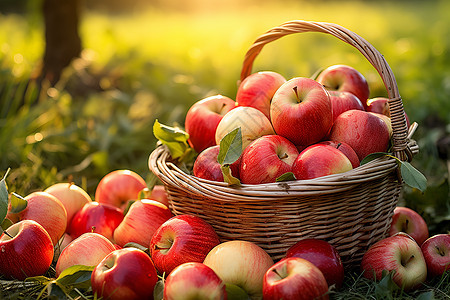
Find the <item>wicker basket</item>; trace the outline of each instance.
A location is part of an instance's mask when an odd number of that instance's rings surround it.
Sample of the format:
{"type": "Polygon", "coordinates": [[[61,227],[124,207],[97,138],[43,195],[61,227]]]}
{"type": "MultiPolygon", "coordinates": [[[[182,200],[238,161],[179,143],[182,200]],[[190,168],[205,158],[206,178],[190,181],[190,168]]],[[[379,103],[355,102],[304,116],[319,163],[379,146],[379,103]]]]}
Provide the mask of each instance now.
{"type": "MultiPolygon", "coordinates": [[[[205,180],[186,174],[173,162],[166,147],[160,145],[149,156],[149,168],[164,184],[169,195],[171,209],[176,214],[192,214],[200,216],[214,227],[222,241],[235,240],[246,240],[256,243],[268,252],[275,261],[282,258],[290,246],[300,239],[309,238],[325,239],[338,249],[346,268],[358,266],[366,249],[371,245],[386,236],[389,228],[393,211],[397,204],[402,185],[398,172],[398,165],[395,159],[386,157],[379,158],[348,172],[309,180],[231,187],[225,183],[205,180]]],[[[409,160],[419,151],[416,143],[411,140],[407,130],[402,101],[399,95],[394,75],[382,55],[369,43],[354,33],[340,26],[331,23],[311,22],[297,20],[285,23],[266,32],[255,41],[246,54],[241,75],[241,80],[251,74],[253,62],[264,45],[286,35],[305,32],[327,33],[353,46],[360,51],[379,73],[388,92],[393,132],[393,155],[404,161],[409,160]]]]}

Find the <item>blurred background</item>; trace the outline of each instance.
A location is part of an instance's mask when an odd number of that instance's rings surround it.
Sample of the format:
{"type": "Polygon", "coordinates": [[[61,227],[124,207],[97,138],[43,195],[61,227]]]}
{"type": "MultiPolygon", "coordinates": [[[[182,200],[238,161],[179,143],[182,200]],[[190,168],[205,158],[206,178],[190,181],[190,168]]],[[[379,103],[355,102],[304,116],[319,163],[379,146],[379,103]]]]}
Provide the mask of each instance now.
{"type": "MultiPolygon", "coordinates": [[[[269,29],[286,21],[297,19],[337,23],[362,36],[383,54],[394,72],[405,109],[411,121],[420,124],[413,137],[419,143],[420,152],[411,163],[428,177],[428,190],[424,193],[405,187],[400,204],[414,208],[425,217],[432,233],[450,230],[449,158],[450,120],[450,1],[363,1],[189,0],[100,0],[94,1],[72,0],[1,0],[0,5],[0,176],[11,167],[7,181],[10,191],[25,195],[36,190],[42,190],[56,182],[71,180],[84,188],[93,196],[97,184],[106,173],[116,169],[132,169],[150,181],[154,180],[147,166],[148,156],[157,144],[151,129],[156,118],[167,125],[184,124],[185,113],[193,103],[212,94],[222,94],[234,99],[244,55],[255,39],[269,29]]],[[[273,70],[288,78],[299,76],[309,77],[318,70],[339,63],[351,65],[360,71],[369,81],[372,97],[387,96],[377,72],[356,50],[333,37],[316,33],[286,36],[266,46],[255,61],[254,71],[273,70]]]]}

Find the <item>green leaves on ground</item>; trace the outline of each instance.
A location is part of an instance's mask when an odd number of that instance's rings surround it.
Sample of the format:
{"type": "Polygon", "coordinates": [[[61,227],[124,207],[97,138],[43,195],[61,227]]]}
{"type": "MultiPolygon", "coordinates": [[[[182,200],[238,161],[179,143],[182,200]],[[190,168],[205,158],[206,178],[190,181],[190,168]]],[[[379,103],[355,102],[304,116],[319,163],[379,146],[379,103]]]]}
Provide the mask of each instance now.
{"type": "Polygon", "coordinates": [[[221,166],[222,174],[223,172],[224,181],[231,185],[240,185],[239,179],[233,176],[231,170],[230,165],[239,159],[242,153],[242,137],[241,128],[239,127],[230,132],[221,139],[220,144],[220,148],[217,160],[221,166]]]}

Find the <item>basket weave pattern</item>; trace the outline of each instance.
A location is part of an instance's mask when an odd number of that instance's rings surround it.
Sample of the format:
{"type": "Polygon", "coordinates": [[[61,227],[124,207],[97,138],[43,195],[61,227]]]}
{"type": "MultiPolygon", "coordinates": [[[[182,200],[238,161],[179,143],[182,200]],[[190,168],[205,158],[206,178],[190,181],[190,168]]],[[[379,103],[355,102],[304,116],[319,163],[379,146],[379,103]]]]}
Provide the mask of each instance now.
{"type": "MultiPolygon", "coordinates": [[[[198,215],[213,226],[222,241],[241,239],[256,243],[269,253],[275,261],[282,258],[290,246],[300,239],[307,238],[317,238],[326,240],[337,248],[346,267],[358,267],[366,248],[387,235],[394,209],[397,204],[402,186],[398,176],[397,162],[393,158],[383,157],[345,173],[321,177],[316,179],[254,185],[243,185],[239,187],[230,187],[226,183],[204,180],[184,173],[172,160],[166,147],[160,146],[153,151],[149,158],[149,168],[164,184],[168,193],[171,209],[176,214],[191,214],[198,215]]],[[[310,22],[297,20],[285,23],[268,31],[257,39],[249,49],[244,59],[241,77],[241,81],[251,74],[253,62],[265,44],[289,34],[307,32],[318,32],[332,35],[358,49],[374,67],[378,72],[384,83],[388,93],[393,131],[393,155],[404,161],[409,160],[419,151],[417,145],[409,139],[403,107],[394,76],[383,56],[366,41],[354,33],[338,25],[328,23],[310,22]]]]}

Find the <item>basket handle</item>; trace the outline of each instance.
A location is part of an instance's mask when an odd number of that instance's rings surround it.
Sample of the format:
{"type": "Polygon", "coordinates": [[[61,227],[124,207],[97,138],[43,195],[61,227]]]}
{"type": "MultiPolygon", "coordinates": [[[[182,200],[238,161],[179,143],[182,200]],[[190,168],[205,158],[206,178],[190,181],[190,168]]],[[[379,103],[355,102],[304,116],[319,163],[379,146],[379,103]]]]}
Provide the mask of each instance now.
{"type": "Polygon", "coordinates": [[[408,130],[402,100],[399,93],[395,77],[391,69],[383,56],[373,46],[360,36],[341,26],[332,23],[320,22],[314,22],[299,20],[294,20],[282,24],[271,29],[257,38],[247,52],[244,58],[240,79],[240,83],[251,74],[254,61],[265,45],[282,37],[290,34],[308,32],[314,32],[330,34],[354,47],[359,50],[378,72],[386,88],[389,98],[388,102],[391,116],[392,130],[393,128],[392,147],[394,156],[403,161],[412,159],[413,154],[408,145],[408,130]]]}

